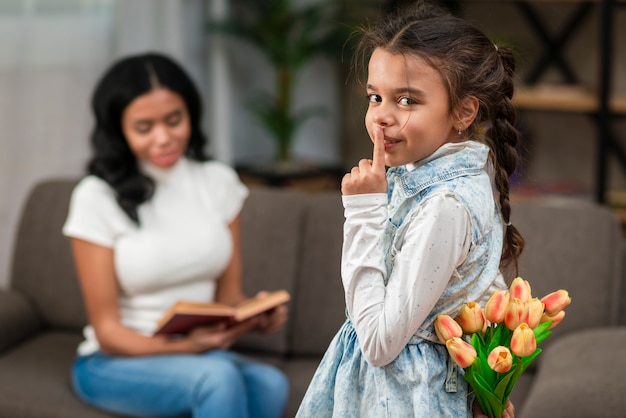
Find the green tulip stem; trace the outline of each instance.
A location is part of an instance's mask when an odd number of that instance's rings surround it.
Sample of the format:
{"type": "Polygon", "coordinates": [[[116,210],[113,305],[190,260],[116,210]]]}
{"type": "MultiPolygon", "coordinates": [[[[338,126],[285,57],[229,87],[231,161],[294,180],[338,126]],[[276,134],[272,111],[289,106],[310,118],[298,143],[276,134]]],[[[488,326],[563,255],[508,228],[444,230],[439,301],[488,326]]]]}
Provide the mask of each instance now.
{"type": "MultiPolygon", "coordinates": [[[[532,361],[543,351],[539,347],[530,356],[519,357],[512,353],[513,363],[511,369],[504,373],[498,373],[489,366],[487,359],[490,352],[497,346],[509,347],[513,332],[503,324],[489,326],[484,333],[472,333],[470,341],[477,354],[475,361],[469,367],[465,368],[464,378],[473,390],[477,400],[483,411],[489,418],[500,418],[505,409],[511,392],[515,384],[532,361]]],[[[547,322],[538,326],[534,331],[535,337],[538,344],[547,338],[551,333],[548,329],[552,322],[547,322]]]]}

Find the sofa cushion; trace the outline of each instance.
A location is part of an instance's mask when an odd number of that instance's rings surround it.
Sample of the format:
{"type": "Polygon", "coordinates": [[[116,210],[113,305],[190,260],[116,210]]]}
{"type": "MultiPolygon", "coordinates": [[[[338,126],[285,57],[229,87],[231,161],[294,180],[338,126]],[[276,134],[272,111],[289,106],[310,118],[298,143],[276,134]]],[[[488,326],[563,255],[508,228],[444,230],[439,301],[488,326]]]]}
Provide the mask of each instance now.
{"type": "Polygon", "coordinates": [[[346,318],[344,292],[341,280],[341,258],[343,222],[343,209],[339,192],[329,192],[316,193],[310,197],[304,232],[305,237],[302,249],[302,258],[296,292],[298,306],[293,312],[293,322],[291,326],[291,345],[293,353],[299,355],[314,355],[321,356],[326,350],[330,341],[346,318]]]}
{"type": "Polygon", "coordinates": [[[566,310],[566,316],[562,323],[554,329],[553,336],[543,343],[543,347],[547,347],[558,336],[575,330],[616,324],[619,310],[619,291],[621,284],[622,244],[622,235],[620,225],[613,213],[605,207],[585,202],[577,203],[573,201],[564,204],[530,201],[532,202],[515,202],[512,209],[512,220],[526,240],[526,247],[520,259],[520,275],[531,283],[533,296],[543,297],[548,293],[562,288],[568,290],[573,302],[566,310]]]}
{"type": "Polygon", "coordinates": [[[76,184],[76,180],[52,180],[42,182],[33,188],[23,208],[15,242],[11,280],[11,287],[22,293],[40,316],[44,323],[52,327],[59,328],[81,329],[86,322],[86,315],[74,266],[69,242],[62,234],[62,226],[66,219],[71,192],[76,184]]]}
{"type": "Polygon", "coordinates": [[[4,417],[37,418],[99,418],[112,417],[112,415],[96,410],[84,404],[74,395],[70,385],[70,371],[72,359],[82,335],[76,333],[48,332],[39,335],[0,357],[0,415],[4,417]]]}
{"type": "Polygon", "coordinates": [[[36,314],[29,305],[22,295],[10,289],[5,290],[0,290],[0,352],[30,337],[41,330],[41,325],[36,314]]]}
{"type": "Polygon", "coordinates": [[[623,375],[626,368],[626,327],[608,327],[571,333],[558,339],[542,353],[543,361],[528,395],[526,402],[520,412],[522,418],[542,417],[563,418],[591,417],[602,418],[622,418],[626,409],[626,380],[623,375]]]}

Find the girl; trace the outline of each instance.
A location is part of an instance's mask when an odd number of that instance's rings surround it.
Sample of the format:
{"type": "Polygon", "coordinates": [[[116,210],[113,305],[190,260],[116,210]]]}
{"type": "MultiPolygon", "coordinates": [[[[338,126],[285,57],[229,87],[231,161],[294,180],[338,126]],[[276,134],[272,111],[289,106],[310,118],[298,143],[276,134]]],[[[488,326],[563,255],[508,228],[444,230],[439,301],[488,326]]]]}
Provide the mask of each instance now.
{"type": "Polygon", "coordinates": [[[288,393],[287,379],[276,368],[244,358],[227,349],[242,335],[254,329],[270,331],[280,328],[286,319],[286,307],[280,307],[270,315],[253,318],[229,329],[218,326],[198,327],[186,336],[175,337],[153,336],[157,320],[178,299],[234,304],[242,300],[239,215],[248,191],[232,169],[204,156],[205,137],[200,129],[201,104],[197,90],[185,72],[173,61],[163,55],[145,54],[125,58],[117,62],[105,73],[95,90],[92,101],[96,124],[91,138],[94,154],[89,164],[89,175],[82,179],[73,192],[68,218],[63,230],[70,239],[89,320],[72,369],[73,386],[79,398],[91,405],[117,414],[146,417],[206,417],[213,416],[278,418],[282,416],[288,393]]]}
{"type": "MultiPolygon", "coordinates": [[[[470,417],[481,412],[472,410],[473,399],[461,374],[434,332],[433,323],[436,316],[443,313],[455,316],[465,302],[485,299],[497,287],[506,288],[502,273],[509,266],[515,267],[524,242],[515,227],[510,224],[509,177],[516,169],[518,133],[514,127],[515,113],[512,105],[514,61],[510,49],[495,46],[483,33],[464,21],[435,9],[423,9],[391,18],[382,25],[366,32],[358,49],[362,57],[369,58],[366,93],[369,104],[364,123],[374,144],[373,159],[360,161],[341,181],[345,215],[342,275],[348,317],[323,358],[299,409],[298,417],[470,417]]],[[[505,416],[514,414],[511,404],[505,416]]]]}

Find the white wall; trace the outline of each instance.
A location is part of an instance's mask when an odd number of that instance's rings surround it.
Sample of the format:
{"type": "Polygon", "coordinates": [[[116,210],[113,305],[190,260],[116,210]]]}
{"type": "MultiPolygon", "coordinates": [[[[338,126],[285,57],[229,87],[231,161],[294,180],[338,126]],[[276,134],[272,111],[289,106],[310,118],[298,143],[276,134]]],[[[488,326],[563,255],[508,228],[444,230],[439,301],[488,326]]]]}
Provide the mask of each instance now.
{"type": "Polygon", "coordinates": [[[89,134],[92,122],[89,105],[92,90],[99,76],[112,61],[122,55],[147,50],[159,50],[180,59],[199,84],[206,84],[202,46],[202,0],[33,0],[3,1],[0,6],[0,158],[0,287],[5,287],[9,280],[10,261],[19,212],[28,192],[37,181],[53,177],[77,177],[83,175],[89,152],[89,134]]]}

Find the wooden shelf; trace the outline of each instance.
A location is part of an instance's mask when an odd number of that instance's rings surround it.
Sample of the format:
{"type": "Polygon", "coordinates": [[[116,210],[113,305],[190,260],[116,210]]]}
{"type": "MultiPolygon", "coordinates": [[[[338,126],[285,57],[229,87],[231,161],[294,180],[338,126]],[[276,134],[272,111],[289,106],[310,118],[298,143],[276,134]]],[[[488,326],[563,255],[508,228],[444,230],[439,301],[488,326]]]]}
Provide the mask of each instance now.
{"type": "MultiPolygon", "coordinates": [[[[513,99],[514,104],[520,109],[537,110],[559,111],[581,113],[593,113],[599,111],[599,101],[598,94],[592,90],[587,88],[577,86],[540,84],[532,87],[526,86],[517,86],[513,99]]],[[[626,115],[626,95],[616,95],[609,102],[609,111],[614,114],[626,115]]]]}
{"type": "MultiPolygon", "coordinates": [[[[615,14],[619,6],[626,6],[626,0],[499,0],[502,4],[506,3],[514,6],[539,40],[543,50],[527,72],[524,81],[520,80],[513,98],[514,105],[520,110],[551,111],[585,115],[591,118],[597,131],[596,139],[595,202],[606,203],[607,181],[609,175],[608,164],[608,157],[616,157],[622,169],[626,170],[626,152],[617,140],[611,123],[618,117],[626,116],[626,92],[619,93],[612,91],[612,80],[615,48],[618,40],[614,40],[615,14]],[[586,20],[592,18],[597,21],[599,52],[595,58],[598,62],[598,79],[594,87],[581,85],[581,79],[577,76],[574,63],[569,62],[565,49],[568,42],[579,31],[586,20]],[[563,9],[566,19],[559,23],[545,19],[536,7],[548,3],[566,5],[563,9]],[[558,71],[561,77],[561,83],[541,83],[547,69],[552,68],[558,71]]],[[[473,0],[487,2],[494,0],[473,0]]]]}

